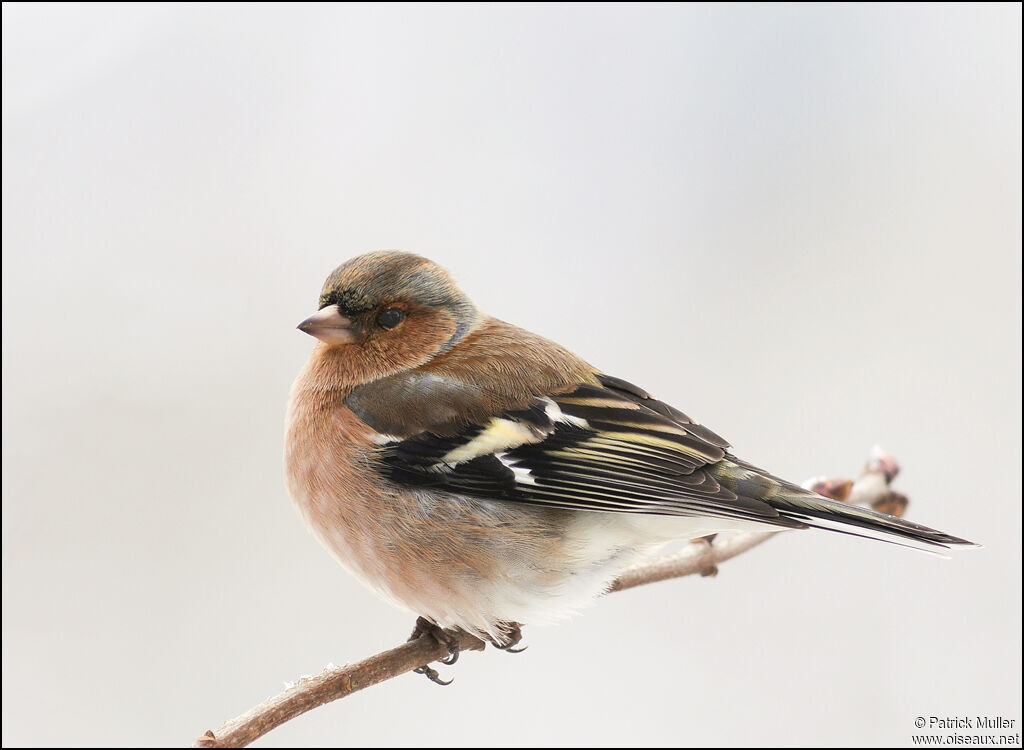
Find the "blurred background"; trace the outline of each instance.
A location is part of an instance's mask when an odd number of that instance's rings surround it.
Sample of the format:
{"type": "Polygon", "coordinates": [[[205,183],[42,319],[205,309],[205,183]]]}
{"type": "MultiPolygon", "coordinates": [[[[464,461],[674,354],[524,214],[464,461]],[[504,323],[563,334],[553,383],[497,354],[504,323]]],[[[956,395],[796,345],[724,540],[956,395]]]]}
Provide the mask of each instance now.
{"type": "Polygon", "coordinates": [[[313,343],[294,326],[313,311],[324,276],[348,257],[382,247],[415,251],[442,263],[487,312],[558,340],[608,372],[639,384],[730,438],[738,455],[788,478],[856,475],[876,442],[900,459],[910,518],[986,544],[951,561],[828,533],[790,533],[724,565],[717,579],[688,578],[612,595],[561,626],[527,629],[528,652],[472,654],[442,673],[457,679],[445,690],[411,674],[309,713],[262,739],[259,745],[802,745],[910,746],[917,716],[1021,716],[1021,6],[247,5],[3,5],[3,745],[183,745],[327,663],[353,662],[403,641],[414,618],[374,598],[329,557],[306,530],[282,487],[282,423],[288,389],[313,343]]]}

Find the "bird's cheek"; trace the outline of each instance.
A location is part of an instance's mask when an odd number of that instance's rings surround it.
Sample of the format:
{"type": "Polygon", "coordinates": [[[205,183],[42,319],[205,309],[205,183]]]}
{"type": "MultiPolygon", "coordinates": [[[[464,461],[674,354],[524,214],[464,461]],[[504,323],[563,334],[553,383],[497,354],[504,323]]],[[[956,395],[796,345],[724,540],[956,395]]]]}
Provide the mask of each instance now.
{"type": "Polygon", "coordinates": [[[449,320],[446,316],[433,316],[429,319],[423,320],[410,320],[399,329],[394,332],[400,334],[390,338],[390,349],[403,360],[424,360],[436,354],[453,335],[455,328],[454,321],[449,320]]]}

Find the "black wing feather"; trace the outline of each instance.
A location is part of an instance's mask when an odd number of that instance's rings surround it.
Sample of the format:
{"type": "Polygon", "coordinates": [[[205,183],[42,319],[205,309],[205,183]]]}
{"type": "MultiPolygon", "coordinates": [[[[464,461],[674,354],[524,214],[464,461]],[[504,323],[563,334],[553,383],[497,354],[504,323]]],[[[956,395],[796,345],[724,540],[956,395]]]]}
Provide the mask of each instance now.
{"type": "Polygon", "coordinates": [[[380,453],[387,477],[396,484],[444,489],[463,494],[563,508],[681,516],[710,516],[761,521],[788,527],[804,525],[781,517],[776,509],[760,498],[739,495],[709,469],[727,457],[725,441],[637,388],[617,379],[602,377],[603,387],[583,384],[571,393],[538,397],[528,408],[501,413],[486,425],[474,425],[453,436],[424,432],[385,446],[380,453]],[[496,438],[495,447],[485,439],[492,430],[494,435],[521,424],[529,437],[507,444],[496,438]],[[483,454],[467,457],[478,443],[483,454]]]}
{"type": "Polygon", "coordinates": [[[538,395],[528,406],[496,415],[488,423],[457,426],[450,421],[444,430],[424,431],[382,446],[380,454],[384,476],[398,485],[447,490],[459,494],[568,509],[745,520],[789,528],[817,527],[890,541],[887,535],[922,546],[970,545],[965,540],[884,514],[834,501],[774,476],[729,454],[727,441],[674,408],[651,397],[646,391],[616,377],[597,375],[599,385],[584,384],[569,393],[538,395]]]}

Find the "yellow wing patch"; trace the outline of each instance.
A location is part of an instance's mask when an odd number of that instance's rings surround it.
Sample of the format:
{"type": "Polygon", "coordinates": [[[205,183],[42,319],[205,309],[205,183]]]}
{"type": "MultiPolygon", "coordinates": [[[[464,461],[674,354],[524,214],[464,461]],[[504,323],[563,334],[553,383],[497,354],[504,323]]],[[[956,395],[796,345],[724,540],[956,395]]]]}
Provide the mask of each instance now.
{"type": "Polygon", "coordinates": [[[502,418],[493,418],[480,433],[467,442],[453,449],[441,458],[442,463],[457,464],[528,443],[538,443],[545,435],[518,421],[502,418]]]}

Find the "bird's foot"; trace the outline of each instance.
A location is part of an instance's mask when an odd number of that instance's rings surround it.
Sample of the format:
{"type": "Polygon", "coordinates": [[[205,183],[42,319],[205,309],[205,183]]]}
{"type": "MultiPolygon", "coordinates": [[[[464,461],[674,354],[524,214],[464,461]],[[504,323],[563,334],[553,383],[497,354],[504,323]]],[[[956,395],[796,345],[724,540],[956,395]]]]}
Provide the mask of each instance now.
{"type": "MultiPolygon", "coordinates": [[[[448,649],[448,656],[439,660],[442,664],[449,665],[455,664],[459,656],[460,648],[457,634],[443,628],[421,616],[417,620],[413,631],[407,641],[413,641],[423,637],[429,637],[448,649]]],[[[436,684],[444,686],[451,684],[452,680],[442,680],[438,672],[427,664],[412,670],[416,673],[425,675],[428,679],[436,684]]]]}
{"type": "Polygon", "coordinates": [[[501,639],[489,638],[491,644],[497,649],[510,653],[521,653],[527,649],[527,645],[520,648],[515,648],[522,638],[522,627],[519,623],[509,622],[500,623],[501,633],[501,639]]]}

